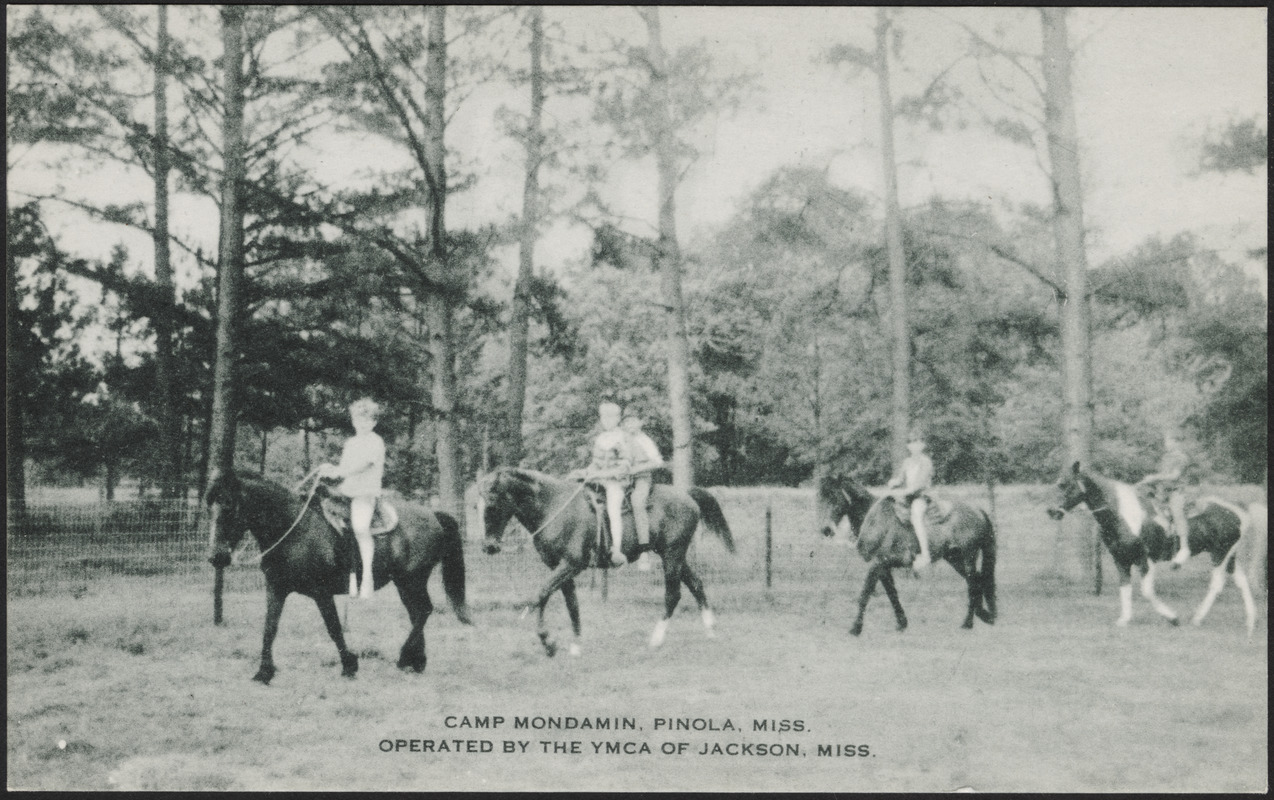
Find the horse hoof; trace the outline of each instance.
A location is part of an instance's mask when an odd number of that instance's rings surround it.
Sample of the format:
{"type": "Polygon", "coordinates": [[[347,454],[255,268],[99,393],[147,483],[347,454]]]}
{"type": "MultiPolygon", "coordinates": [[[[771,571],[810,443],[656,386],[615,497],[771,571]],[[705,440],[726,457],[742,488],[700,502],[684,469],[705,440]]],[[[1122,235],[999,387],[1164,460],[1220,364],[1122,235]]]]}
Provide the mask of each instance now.
{"type": "Polygon", "coordinates": [[[908,627],[907,623],[903,622],[898,624],[896,628],[896,632],[904,632],[908,627]]]}
{"type": "Polygon", "coordinates": [[[852,626],[850,630],[851,635],[856,636],[860,636],[862,631],[862,624],[857,624],[852,626]]]}
{"type": "Polygon", "coordinates": [[[1127,627],[1131,620],[1124,618],[1120,618],[1115,621],[1116,626],[1121,627],[1127,627]]]}
{"type": "Polygon", "coordinates": [[[569,646],[568,651],[569,655],[573,657],[579,657],[582,655],[582,651],[580,645],[576,643],[573,643],[569,646]]]}
{"type": "Polygon", "coordinates": [[[262,668],[254,675],[252,680],[259,682],[265,685],[269,685],[275,674],[275,670],[262,668]]]}
{"type": "Polygon", "coordinates": [[[1168,619],[1169,624],[1174,627],[1179,627],[1180,621],[1178,617],[1173,617],[1168,619]]]}
{"type": "Polygon", "coordinates": [[[972,619],[969,619],[962,623],[961,628],[965,630],[970,630],[974,627],[972,619]]]}

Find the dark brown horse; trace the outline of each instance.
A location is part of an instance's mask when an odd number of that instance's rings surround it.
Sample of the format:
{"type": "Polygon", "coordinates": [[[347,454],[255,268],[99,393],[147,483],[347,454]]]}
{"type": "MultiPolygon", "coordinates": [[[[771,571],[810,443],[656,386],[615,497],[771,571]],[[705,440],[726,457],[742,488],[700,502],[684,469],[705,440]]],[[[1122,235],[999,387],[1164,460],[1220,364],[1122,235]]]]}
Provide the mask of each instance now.
{"type": "MultiPolygon", "coordinates": [[[[533,603],[538,607],[538,633],[547,654],[553,657],[557,647],[545,626],[544,615],[546,604],[556,592],[561,591],[571,622],[575,638],[570,647],[571,655],[578,655],[581,626],[574,579],[582,570],[598,562],[598,519],[579,482],[557,479],[533,470],[500,468],[483,480],[482,491],[486,504],[484,521],[487,553],[498,553],[505,526],[513,516],[532,534],[537,552],[553,573],[533,603]]],[[[703,489],[691,489],[689,493],[664,485],[655,485],[650,496],[650,543],[639,548],[630,517],[626,515],[622,541],[624,553],[631,563],[643,550],[652,550],[662,557],[665,581],[665,615],[657,624],[649,644],[653,647],[661,646],[669,623],[682,595],[680,587],[683,582],[697,601],[707,633],[711,636],[715,619],[700,581],[685,559],[694,532],[701,518],[732,553],[735,549],[730,530],[715,498],[703,489]]]]}
{"type": "MultiPolygon", "coordinates": [[[[821,481],[817,491],[818,517],[821,533],[832,536],[840,520],[848,516],[859,553],[870,566],[858,602],[858,612],[850,631],[853,635],[861,634],[866,606],[878,581],[882,584],[894,610],[899,631],[905,630],[908,623],[898,595],[892,572],[893,568],[910,566],[918,549],[918,540],[910,525],[899,518],[893,497],[885,496],[878,499],[850,476],[830,475],[821,481]]],[[[962,503],[954,503],[945,518],[938,519],[931,503],[929,530],[930,549],[934,561],[944,559],[967,581],[968,605],[962,628],[972,629],[974,616],[992,625],[997,617],[995,587],[996,543],[994,528],[984,511],[962,503]]]]}
{"type": "MultiPolygon", "coordinates": [[[[294,592],[314,599],[342,662],[342,675],[353,678],[358,668],[358,657],[347,648],[333,597],[347,590],[354,550],[345,535],[336,532],[326,521],[313,492],[304,502],[284,487],[261,477],[228,473],[215,478],[205,495],[211,516],[210,561],[216,567],[228,566],[233,550],[248,530],[253,534],[262,553],[260,565],[266,579],[267,607],[260,664],[254,679],[268,685],[277,671],[271,653],[285,599],[294,592]]],[[[409,613],[411,629],[401,651],[397,666],[423,672],[426,666],[424,626],[433,609],[426,583],[435,564],[441,563],[444,588],[458,619],[468,624],[462,539],[457,522],[448,515],[435,513],[410,503],[395,503],[400,522],[394,530],[376,538],[373,565],[374,584],[377,589],[392,581],[409,613]]]]}

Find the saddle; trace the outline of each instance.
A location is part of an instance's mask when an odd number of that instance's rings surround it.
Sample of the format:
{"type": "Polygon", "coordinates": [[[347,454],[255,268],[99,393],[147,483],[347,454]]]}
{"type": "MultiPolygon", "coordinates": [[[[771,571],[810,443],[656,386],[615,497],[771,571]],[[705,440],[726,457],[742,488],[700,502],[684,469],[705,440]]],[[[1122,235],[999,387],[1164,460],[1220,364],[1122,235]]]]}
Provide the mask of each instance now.
{"type": "MultiPolygon", "coordinates": [[[[353,537],[353,532],[350,523],[350,498],[325,490],[320,496],[320,508],[328,523],[338,532],[353,537]]],[[[389,502],[382,497],[377,500],[371,524],[371,535],[376,536],[387,534],[396,528],[399,521],[397,512],[389,502]]]]}
{"type": "MultiPolygon", "coordinates": [[[[949,501],[941,499],[927,493],[921,493],[927,502],[925,521],[929,528],[946,523],[955,509],[955,504],[949,501]]],[[[894,500],[894,511],[899,521],[910,527],[911,522],[910,511],[910,503],[894,500]]]]}
{"type": "MultiPolygon", "coordinates": [[[[598,566],[609,566],[608,554],[609,550],[608,536],[611,535],[609,517],[606,506],[606,493],[604,487],[599,484],[586,481],[584,494],[594,512],[597,522],[598,566]]],[[[621,506],[621,518],[627,531],[633,524],[631,492],[634,484],[630,481],[625,486],[623,500],[621,506]]],[[[652,498],[647,498],[647,511],[653,508],[652,498]]],[[[621,530],[620,537],[624,536],[621,530]]]]}

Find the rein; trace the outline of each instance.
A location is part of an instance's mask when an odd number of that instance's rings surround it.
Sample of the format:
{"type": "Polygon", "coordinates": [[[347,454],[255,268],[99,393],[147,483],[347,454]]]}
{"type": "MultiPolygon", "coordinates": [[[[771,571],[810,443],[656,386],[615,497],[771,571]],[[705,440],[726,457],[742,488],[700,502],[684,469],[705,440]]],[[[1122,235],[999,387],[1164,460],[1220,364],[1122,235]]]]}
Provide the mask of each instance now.
{"type": "MultiPolygon", "coordinates": [[[[300,512],[292,524],[276,542],[261,552],[260,558],[263,559],[269,553],[283,542],[286,538],[297,526],[309,508],[309,504],[317,490],[319,483],[315,481],[302,504],[300,512]]],[[[304,485],[311,477],[317,473],[317,469],[308,475],[298,484],[298,488],[304,485]]]]}
{"type": "Polygon", "coordinates": [[[574,498],[582,492],[587,484],[582,482],[579,488],[570,496],[566,502],[548,517],[545,521],[535,532],[530,534],[530,538],[534,538],[544,531],[548,524],[570,505],[574,498]]]}

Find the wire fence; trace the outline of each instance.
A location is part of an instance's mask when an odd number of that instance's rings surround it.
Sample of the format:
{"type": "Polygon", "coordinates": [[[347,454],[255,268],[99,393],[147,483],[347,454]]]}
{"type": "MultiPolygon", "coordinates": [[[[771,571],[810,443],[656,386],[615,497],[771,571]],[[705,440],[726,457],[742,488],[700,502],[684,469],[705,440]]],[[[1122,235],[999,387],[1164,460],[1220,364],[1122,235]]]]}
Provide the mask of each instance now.
{"type": "MultiPolygon", "coordinates": [[[[158,585],[213,581],[207,558],[208,528],[203,508],[191,500],[143,500],[79,503],[29,503],[23,516],[7,513],[7,595],[84,591],[98,581],[137,576],[158,585]]],[[[802,591],[820,591],[831,584],[858,583],[865,569],[845,529],[831,540],[818,534],[812,490],[776,487],[713,488],[731,528],[737,551],[731,555],[717,538],[703,530],[696,535],[689,559],[706,586],[780,592],[799,597],[802,591]]],[[[1112,561],[1098,548],[1089,516],[1073,513],[1059,523],[1047,519],[1043,509],[1053,500],[1050,486],[977,487],[942,487],[941,497],[968,502],[988,510],[996,524],[998,544],[997,583],[1079,591],[1099,590],[1104,574],[1107,593],[1117,582],[1112,561]]],[[[506,531],[502,553],[486,555],[471,523],[466,548],[466,573],[471,603],[525,601],[538,590],[548,575],[525,531],[506,531]]],[[[226,591],[258,590],[264,587],[256,544],[249,535],[226,571],[226,591]]],[[[601,590],[634,582],[663,583],[657,559],[655,568],[645,573],[630,567],[615,571],[591,570],[576,581],[583,587],[601,590]]],[[[1258,487],[1238,487],[1227,493],[1244,503],[1261,498],[1258,487]]]]}

